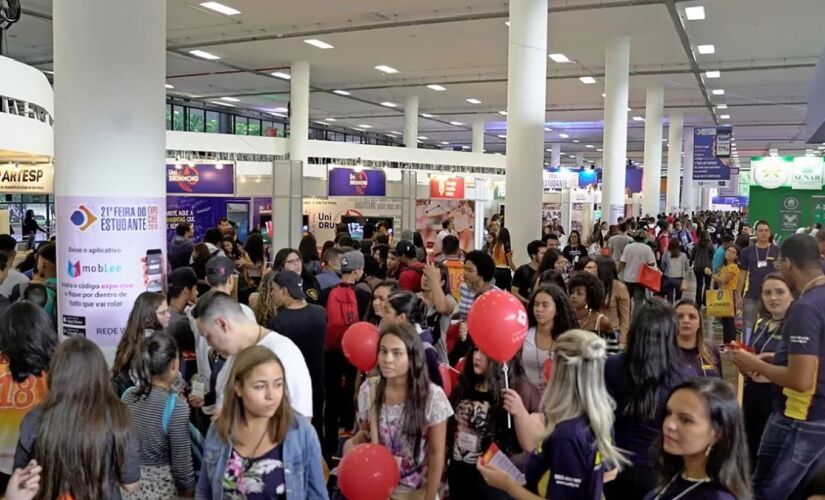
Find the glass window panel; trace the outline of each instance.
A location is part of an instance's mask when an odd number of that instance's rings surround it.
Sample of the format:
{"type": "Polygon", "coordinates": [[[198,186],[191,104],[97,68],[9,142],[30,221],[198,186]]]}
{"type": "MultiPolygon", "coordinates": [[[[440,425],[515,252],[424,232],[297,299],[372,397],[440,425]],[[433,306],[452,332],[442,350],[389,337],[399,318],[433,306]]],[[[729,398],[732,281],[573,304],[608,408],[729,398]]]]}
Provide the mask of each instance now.
{"type": "Polygon", "coordinates": [[[203,109],[189,108],[189,117],[188,130],[196,132],[204,132],[205,128],[205,113],[203,109]]]}
{"type": "Polygon", "coordinates": [[[172,108],[171,104],[166,104],[166,127],[167,131],[172,129],[172,108]]]}
{"type": "Polygon", "coordinates": [[[234,133],[237,135],[247,135],[248,127],[248,119],[245,117],[235,116],[234,133]]]}
{"type": "Polygon", "coordinates": [[[218,133],[220,129],[220,120],[219,113],[215,111],[206,111],[206,132],[211,133],[218,133]]]}
{"type": "Polygon", "coordinates": [[[261,121],[257,119],[249,119],[248,130],[247,128],[248,135],[252,135],[259,136],[261,135],[261,121]]]}
{"type": "Polygon", "coordinates": [[[172,106],[173,118],[173,130],[180,131],[184,131],[184,109],[180,106],[172,106]]]}

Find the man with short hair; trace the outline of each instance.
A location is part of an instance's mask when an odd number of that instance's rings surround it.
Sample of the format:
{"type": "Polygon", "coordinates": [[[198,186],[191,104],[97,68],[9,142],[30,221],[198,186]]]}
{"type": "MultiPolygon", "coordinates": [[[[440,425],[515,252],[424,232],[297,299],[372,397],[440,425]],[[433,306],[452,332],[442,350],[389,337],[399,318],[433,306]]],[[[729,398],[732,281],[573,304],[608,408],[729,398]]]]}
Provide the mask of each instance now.
{"type": "Polygon", "coordinates": [[[230,221],[226,218],[219,219],[217,228],[221,232],[223,236],[229,236],[233,235],[234,229],[230,221]]]}
{"type": "Polygon", "coordinates": [[[275,274],[273,278],[273,299],[278,312],[268,325],[271,330],[278,332],[295,343],[302,353],[312,380],[312,396],[313,414],[312,423],[318,434],[319,440],[323,440],[324,364],[325,331],[327,321],[326,310],[321,306],[307,303],[302,287],[301,277],[294,272],[283,271],[275,274]]]}
{"type": "Polygon", "coordinates": [[[495,262],[489,254],[479,250],[475,250],[466,254],[464,265],[464,281],[460,286],[460,297],[458,315],[461,322],[459,326],[459,340],[452,352],[450,359],[451,363],[465,355],[469,346],[467,342],[468,333],[467,320],[469,312],[477,297],[488,291],[496,289],[495,282],[495,262]]]}
{"type": "Polygon", "coordinates": [[[652,266],[656,266],[656,261],[654,253],[651,247],[646,243],[647,233],[646,229],[640,229],[633,235],[633,242],[627,245],[623,251],[619,264],[619,273],[627,287],[630,296],[633,300],[635,306],[639,305],[645,300],[646,294],[645,287],[637,282],[637,277],[643,265],[652,266]]]}
{"type": "Polygon", "coordinates": [[[17,241],[11,236],[3,233],[0,237],[0,251],[8,253],[8,273],[5,279],[0,286],[0,295],[11,298],[14,294],[16,287],[17,291],[15,297],[20,296],[29,282],[29,279],[23,274],[14,268],[14,263],[16,256],[16,251],[17,241]]]}
{"type": "Polygon", "coordinates": [[[191,259],[194,243],[193,239],[194,235],[194,226],[187,222],[182,222],[177,225],[175,230],[176,234],[172,241],[169,243],[168,258],[169,262],[173,270],[188,265],[191,259]]]}
{"type": "Polygon", "coordinates": [[[355,248],[355,243],[354,241],[348,232],[340,232],[336,234],[334,241],[334,247],[338,249],[349,248],[355,248]]]}
{"type": "Polygon", "coordinates": [[[443,241],[445,237],[451,235],[455,235],[455,225],[454,218],[450,217],[442,222],[442,229],[437,235],[435,241],[433,245],[433,254],[437,259],[443,252],[443,241]]]}
{"type": "Polygon", "coordinates": [[[459,239],[453,235],[447,235],[442,242],[442,256],[436,261],[439,262],[447,269],[450,282],[450,287],[451,295],[455,298],[456,302],[460,301],[460,286],[464,280],[464,260],[460,245],[459,239]]]}
{"type": "Polygon", "coordinates": [[[733,235],[729,233],[726,233],[721,236],[719,245],[715,250],[712,262],[712,273],[717,274],[724,265],[725,261],[725,255],[727,248],[734,244],[734,239],[733,235]]]}
{"type": "Polygon", "coordinates": [[[196,320],[199,332],[215,350],[228,359],[218,375],[216,387],[216,412],[220,411],[227,382],[236,355],[245,349],[257,345],[265,347],[277,355],[283,365],[290,402],[293,409],[302,416],[312,418],[313,414],[312,381],[302,353],[293,341],[276,332],[265,329],[244,313],[237,301],[225,293],[213,290],[204,295],[192,311],[192,315],[196,320]]]}
{"type": "Polygon", "coordinates": [[[550,233],[541,238],[545,241],[547,250],[555,250],[560,251],[560,242],[557,233],[550,233]]]}
{"type": "Polygon", "coordinates": [[[324,251],[322,258],[323,260],[323,269],[316,277],[321,291],[322,291],[337,285],[340,281],[339,272],[340,274],[340,260],[343,253],[342,250],[334,247],[331,247],[324,251]]]}
{"type": "Polygon", "coordinates": [[[381,236],[385,237],[389,239],[389,224],[385,221],[379,221],[376,226],[376,237],[381,236]]]}
{"type": "Polygon", "coordinates": [[[746,223],[742,223],[738,236],[736,238],[735,243],[740,249],[744,249],[749,246],[750,242],[751,232],[751,227],[746,223]]]}
{"type": "Polygon", "coordinates": [[[169,308],[171,315],[170,321],[166,331],[176,339],[180,352],[194,352],[196,348],[195,338],[190,325],[189,319],[186,313],[190,307],[194,305],[198,296],[198,278],[193,268],[187,266],[178,268],[171,272],[169,276],[168,299],[169,308]]]}
{"type": "Polygon", "coordinates": [[[223,232],[218,228],[209,228],[204,234],[204,242],[207,246],[209,252],[212,257],[217,256],[226,256],[222,246],[223,232]]]}
{"type": "Polygon", "coordinates": [[[416,249],[412,242],[407,240],[402,239],[396,246],[396,254],[399,261],[398,281],[401,289],[417,293],[421,291],[421,278],[423,273],[424,267],[422,263],[418,262],[416,249]]]}
{"type": "Polygon", "coordinates": [[[537,239],[528,244],[527,251],[530,258],[530,262],[519,267],[514,274],[512,284],[511,293],[526,305],[529,303],[530,292],[535,277],[542,259],[546,251],[546,244],[537,239]]]}
{"type": "Polygon", "coordinates": [[[825,466],[825,388],[825,319],[825,277],[822,270],[818,244],[811,235],[797,234],[783,240],[777,267],[798,298],[790,305],[781,328],[782,338],[772,359],[766,359],[743,350],[732,349],[728,351],[739,371],[747,376],[760,375],[779,387],[774,392],[774,408],[763,433],[753,479],[754,498],[760,500],[794,498],[802,498],[801,491],[810,477],[825,466]]]}
{"type": "Polygon", "coordinates": [[[613,236],[608,239],[607,245],[609,254],[617,265],[619,264],[621,257],[626,246],[633,242],[633,238],[627,235],[628,230],[628,226],[626,222],[621,222],[618,226],[619,234],[613,236]]]}
{"type": "Polygon", "coordinates": [[[746,336],[753,328],[756,322],[761,302],[762,283],[767,275],[776,270],[775,265],[779,257],[779,248],[771,242],[772,234],[768,223],[763,220],[757,222],[755,226],[756,232],[756,244],[747,246],[741,250],[739,261],[739,276],[736,290],[737,304],[743,304],[743,317],[746,336]],[[744,291],[747,283],[747,292],[744,291]]]}

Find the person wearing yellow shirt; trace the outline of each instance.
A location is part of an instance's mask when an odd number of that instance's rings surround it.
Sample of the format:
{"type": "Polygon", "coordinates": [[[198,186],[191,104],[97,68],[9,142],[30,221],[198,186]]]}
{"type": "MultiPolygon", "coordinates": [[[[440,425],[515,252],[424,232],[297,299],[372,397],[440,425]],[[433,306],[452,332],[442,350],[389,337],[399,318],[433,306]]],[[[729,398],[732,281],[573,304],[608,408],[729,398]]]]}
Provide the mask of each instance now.
{"type": "MultiPolygon", "coordinates": [[[[713,275],[713,281],[719,284],[720,288],[726,291],[730,291],[732,297],[736,297],[736,293],[739,277],[740,270],[738,266],[738,262],[740,254],[740,249],[735,245],[730,245],[725,252],[725,264],[720,269],[718,273],[713,275]]],[[[723,338],[725,344],[736,340],[736,330],[734,316],[721,318],[723,329],[723,338]]],[[[734,315],[739,306],[735,300],[734,305],[734,315]]]]}

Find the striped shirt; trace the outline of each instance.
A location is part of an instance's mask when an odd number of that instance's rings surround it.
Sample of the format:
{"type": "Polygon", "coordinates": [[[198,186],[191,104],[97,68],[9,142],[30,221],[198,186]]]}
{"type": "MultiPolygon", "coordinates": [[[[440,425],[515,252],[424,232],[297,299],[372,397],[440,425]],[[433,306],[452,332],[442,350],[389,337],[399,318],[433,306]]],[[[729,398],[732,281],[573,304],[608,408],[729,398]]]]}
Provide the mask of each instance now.
{"type": "Polygon", "coordinates": [[[140,446],[140,466],[170,466],[175,484],[179,491],[188,491],[194,489],[195,481],[189,431],[189,406],[179,395],[169,424],[168,433],[163,431],[162,423],[163,415],[169,393],[159,389],[152,389],[147,397],[139,397],[134,393],[127,393],[123,398],[130,411],[133,431],[137,433],[140,446]]]}
{"type": "MultiPolygon", "coordinates": [[[[459,290],[460,292],[459,311],[459,316],[462,320],[466,320],[472,305],[479,294],[465,283],[461,283],[459,290]]],[[[493,286],[488,290],[498,290],[499,287],[493,286]]]]}

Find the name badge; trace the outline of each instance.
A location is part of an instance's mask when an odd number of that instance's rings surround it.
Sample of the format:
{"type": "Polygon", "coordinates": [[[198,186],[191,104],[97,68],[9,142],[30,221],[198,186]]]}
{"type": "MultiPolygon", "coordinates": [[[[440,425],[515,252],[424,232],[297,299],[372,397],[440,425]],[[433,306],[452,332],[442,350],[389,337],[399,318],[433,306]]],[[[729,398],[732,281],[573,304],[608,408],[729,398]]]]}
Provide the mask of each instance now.
{"type": "Polygon", "coordinates": [[[757,267],[759,268],[763,268],[767,267],[768,264],[766,260],[759,260],[757,263],[757,267]]]}
{"type": "Polygon", "coordinates": [[[467,451],[477,451],[478,441],[478,437],[475,435],[463,432],[458,432],[457,443],[460,450],[467,451]]]}

